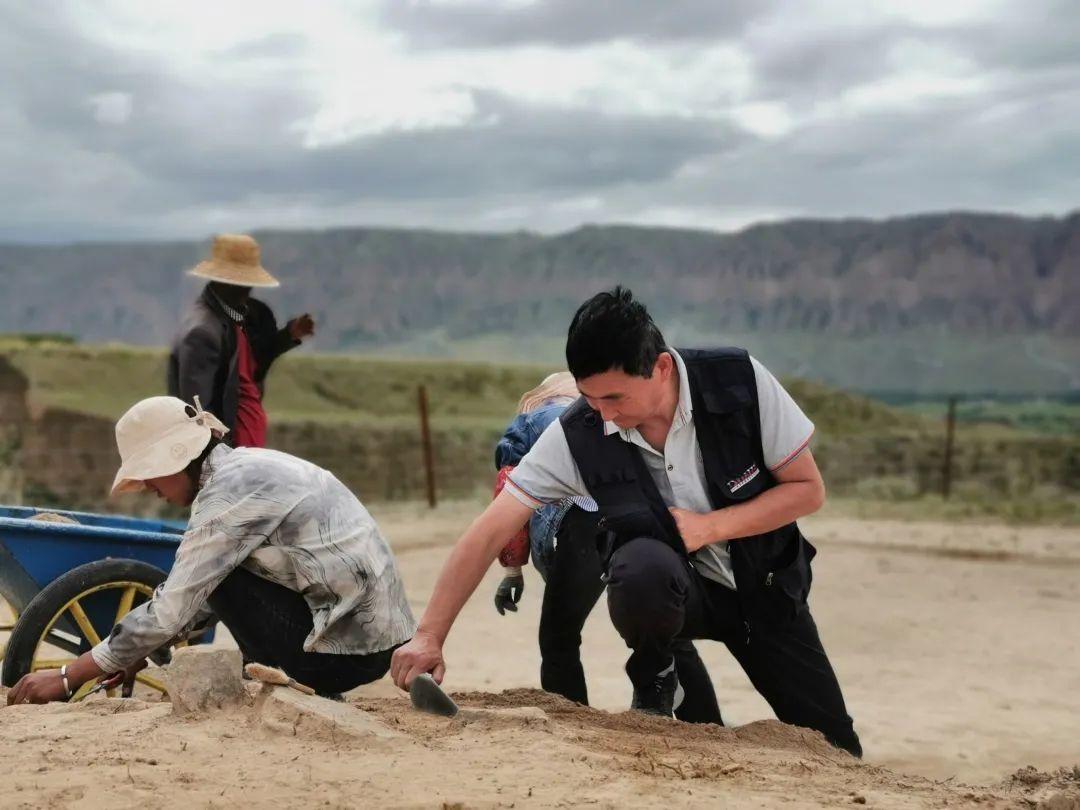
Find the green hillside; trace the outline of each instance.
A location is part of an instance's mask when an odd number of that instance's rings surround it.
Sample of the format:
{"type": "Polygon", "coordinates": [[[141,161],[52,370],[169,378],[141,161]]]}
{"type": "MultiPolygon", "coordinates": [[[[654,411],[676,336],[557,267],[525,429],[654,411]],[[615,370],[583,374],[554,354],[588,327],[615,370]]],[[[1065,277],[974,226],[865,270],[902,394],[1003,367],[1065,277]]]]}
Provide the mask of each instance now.
{"type": "MultiPolygon", "coordinates": [[[[560,363],[566,327],[579,303],[596,291],[623,283],[645,302],[673,346],[744,345],[776,373],[866,392],[1063,394],[1080,389],[1080,211],[1059,219],[955,212],[881,220],[792,221],[763,224],[734,233],[622,226],[586,226],[561,234],[509,233],[475,234],[363,227],[257,233],[265,263],[283,283],[280,289],[266,291],[265,299],[282,320],[307,310],[319,324],[314,345],[321,351],[504,362],[560,363]]],[[[19,294],[0,297],[0,332],[64,332],[83,342],[167,346],[200,285],[183,272],[206,255],[208,243],[202,241],[0,246],[0,283],[19,294]]]]}
{"type": "MultiPolygon", "coordinates": [[[[298,351],[277,361],[268,379],[266,405],[272,421],[322,423],[416,422],[418,385],[426,385],[433,421],[466,425],[500,425],[512,417],[519,396],[555,369],[546,366],[506,365],[428,360],[399,360],[341,355],[317,355],[298,351]]],[[[40,408],[61,408],[114,420],[138,399],[164,393],[166,351],[117,345],[77,345],[49,341],[0,340],[0,354],[28,378],[31,403],[40,408]]]]}
{"type": "MultiPolygon", "coordinates": [[[[343,423],[415,423],[417,410],[417,386],[426,385],[433,422],[463,426],[501,427],[513,416],[518,398],[557,366],[423,360],[406,360],[296,352],[277,361],[268,380],[266,403],[271,420],[288,422],[343,423]]],[[[0,340],[0,352],[29,380],[31,402],[39,408],[61,408],[114,420],[137,399],[163,393],[166,357],[164,350],[111,345],[87,346],[48,341],[0,340]]],[[[786,385],[821,431],[836,435],[888,430],[916,432],[931,428],[935,422],[856,394],[839,391],[817,383],[788,379],[786,385]]]]}
{"type": "MultiPolygon", "coordinates": [[[[366,501],[420,499],[424,491],[418,424],[417,386],[426,385],[431,410],[438,486],[441,497],[467,497],[491,491],[493,444],[514,414],[520,393],[535,385],[553,367],[320,355],[300,351],[283,358],[271,373],[267,396],[271,445],[329,468],[366,501]]],[[[925,415],[811,382],[791,378],[784,383],[817,426],[813,449],[831,494],[871,503],[888,503],[914,516],[991,517],[1018,520],[1080,521],[1080,437],[1031,433],[1001,424],[959,424],[953,459],[953,499],[941,502],[945,430],[940,416],[925,415]]],[[[0,467],[0,500],[24,500],[43,505],[126,510],[157,508],[152,502],[109,503],[103,498],[117,463],[111,425],[128,406],[142,397],[163,393],[165,352],[120,346],[0,340],[0,373],[7,366],[17,378],[14,387],[26,386],[26,418],[19,424],[0,424],[9,451],[0,467]]]]}

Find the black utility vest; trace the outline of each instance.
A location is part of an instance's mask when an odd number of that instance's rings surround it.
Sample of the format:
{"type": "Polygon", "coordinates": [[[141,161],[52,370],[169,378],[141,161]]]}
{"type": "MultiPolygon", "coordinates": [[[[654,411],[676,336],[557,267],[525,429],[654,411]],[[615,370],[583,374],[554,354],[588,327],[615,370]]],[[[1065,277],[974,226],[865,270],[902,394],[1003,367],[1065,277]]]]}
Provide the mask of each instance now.
{"type": "MultiPolygon", "coordinates": [[[[764,462],[755,374],[747,352],[736,347],[711,350],[677,350],[686,367],[696,433],[703,461],[709,497],[714,510],[745,502],[777,484],[764,462]]],[[[581,398],[560,416],[569,448],[586,486],[601,512],[600,528],[608,532],[609,550],[638,537],[652,537],[668,544],[682,556],[689,559],[674,522],[639,451],[616,433],[605,437],[603,418],[581,398]]],[[[728,543],[737,591],[746,617],[757,616],[777,621],[789,620],[805,608],[811,581],[810,561],[817,552],[802,536],[795,522],[773,531],[728,543]]]]}

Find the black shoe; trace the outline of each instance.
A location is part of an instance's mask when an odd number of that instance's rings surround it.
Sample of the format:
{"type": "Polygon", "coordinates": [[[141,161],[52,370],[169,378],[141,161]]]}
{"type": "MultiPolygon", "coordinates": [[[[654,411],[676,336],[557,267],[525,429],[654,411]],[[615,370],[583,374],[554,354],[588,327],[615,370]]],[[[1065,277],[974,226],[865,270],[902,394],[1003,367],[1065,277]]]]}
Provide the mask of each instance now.
{"type": "Polygon", "coordinates": [[[665,672],[658,674],[651,684],[643,688],[635,686],[632,700],[631,709],[658,716],[673,717],[674,710],[683,702],[684,693],[673,664],[665,672]]]}

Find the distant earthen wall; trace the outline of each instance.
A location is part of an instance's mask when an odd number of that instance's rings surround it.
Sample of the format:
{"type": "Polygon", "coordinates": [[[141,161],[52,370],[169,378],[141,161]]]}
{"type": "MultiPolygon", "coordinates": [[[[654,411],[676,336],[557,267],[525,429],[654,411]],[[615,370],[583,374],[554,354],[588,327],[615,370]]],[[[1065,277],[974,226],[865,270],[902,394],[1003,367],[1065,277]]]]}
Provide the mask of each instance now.
{"type": "MultiPolygon", "coordinates": [[[[183,517],[185,513],[150,497],[128,497],[110,502],[106,496],[119,462],[112,420],[54,408],[36,414],[28,402],[28,384],[24,376],[0,356],[0,503],[25,503],[46,507],[183,517]]],[[[273,422],[268,444],[327,468],[364,501],[421,500],[426,492],[418,427],[355,423],[273,422]]],[[[844,436],[819,432],[813,449],[830,493],[896,501],[942,491],[943,438],[930,432],[882,432],[844,436]]],[[[1017,435],[1004,437],[968,436],[959,428],[954,455],[953,489],[959,497],[1051,499],[1080,492],[1080,439],[1017,435]]],[[[481,426],[447,428],[433,425],[437,490],[440,499],[467,497],[489,492],[494,475],[493,448],[500,430],[481,426]]]]}

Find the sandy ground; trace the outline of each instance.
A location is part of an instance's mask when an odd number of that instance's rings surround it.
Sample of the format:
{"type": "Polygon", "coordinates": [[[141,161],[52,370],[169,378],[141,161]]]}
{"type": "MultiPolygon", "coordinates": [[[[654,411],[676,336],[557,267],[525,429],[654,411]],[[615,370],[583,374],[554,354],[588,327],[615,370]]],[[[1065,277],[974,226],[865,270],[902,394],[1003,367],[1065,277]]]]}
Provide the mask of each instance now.
{"type": "MultiPolygon", "coordinates": [[[[604,712],[578,708],[538,692],[536,633],[542,584],[530,569],[520,613],[500,618],[490,603],[499,572],[492,571],[449,638],[447,686],[469,710],[454,722],[415,714],[387,681],[356,690],[347,709],[391,732],[390,739],[344,732],[336,722],[282,717],[256,705],[195,719],[175,720],[164,703],[95,699],[78,706],[20,707],[0,710],[0,755],[10,776],[0,781],[0,807],[207,806],[274,800],[287,806],[530,807],[567,806],[819,806],[940,807],[946,805],[1080,807],[1080,678],[1080,640],[1075,628],[1080,612],[1080,531],[855,520],[826,515],[803,522],[818,549],[812,606],[867,752],[861,764],[827,747],[816,734],[779,725],[721,645],[704,641],[699,647],[714,677],[722,708],[736,731],[624,715],[631,693],[621,669],[627,651],[610,626],[602,598],[586,628],[583,655],[593,703],[604,712]]],[[[433,513],[402,505],[372,509],[393,541],[418,616],[452,540],[476,507],[454,503],[433,513]]]]}
{"type": "MultiPolygon", "coordinates": [[[[1027,764],[1044,768],[1080,763],[1080,612],[1080,530],[854,520],[824,516],[803,521],[804,532],[818,545],[811,605],[870,762],[937,779],[989,780],[1027,764]]],[[[450,688],[494,690],[512,686],[539,686],[536,638],[542,583],[530,566],[520,613],[499,617],[490,601],[500,574],[493,570],[458,622],[447,644],[450,688]]],[[[619,711],[629,706],[630,688],[621,668],[628,652],[611,626],[602,597],[586,626],[583,656],[592,702],[599,708],[619,711]]],[[[392,512],[383,518],[392,539],[401,547],[400,560],[419,617],[447,550],[438,547],[410,553],[407,538],[440,537],[439,526],[392,512]]],[[[735,725],[773,716],[722,645],[703,641],[698,647],[712,674],[724,715],[735,725]]],[[[456,522],[464,526],[470,517],[464,514],[456,522]]]]}

